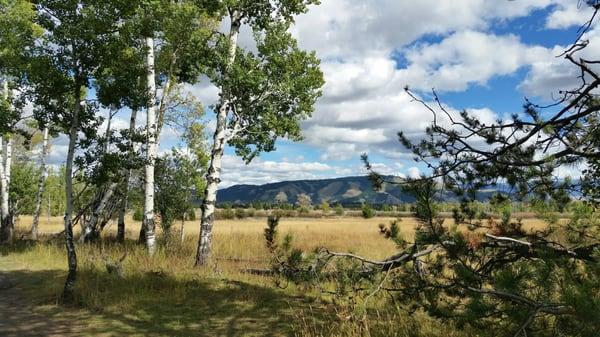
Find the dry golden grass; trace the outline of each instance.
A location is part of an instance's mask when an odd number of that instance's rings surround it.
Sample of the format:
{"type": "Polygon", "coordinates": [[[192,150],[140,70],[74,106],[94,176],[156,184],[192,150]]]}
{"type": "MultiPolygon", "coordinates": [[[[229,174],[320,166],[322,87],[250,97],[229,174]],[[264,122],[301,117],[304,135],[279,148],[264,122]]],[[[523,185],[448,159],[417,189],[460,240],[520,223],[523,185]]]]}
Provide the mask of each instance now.
{"type": "MultiPolygon", "coordinates": [[[[338,250],[346,250],[376,258],[380,258],[393,253],[395,248],[393,243],[381,237],[378,233],[378,225],[382,223],[386,224],[395,219],[389,218],[374,218],[370,219],[354,218],[325,218],[321,219],[305,218],[285,218],[280,221],[279,232],[281,237],[289,233],[293,235],[295,246],[304,250],[311,250],[317,247],[326,246],[331,249],[338,250]]],[[[217,258],[256,259],[268,259],[268,253],[264,245],[263,231],[266,226],[266,218],[250,218],[241,220],[217,220],[214,229],[214,253],[217,258]]],[[[45,218],[40,221],[40,233],[56,233],[63,230],[62,218],[54,217],[49,220],[45,218]]],[[[199,221],[187,221],[185,225],[186,243],[195,244],[199,233],[199,221]]],[[[136,239],[141,223],[128,218],[127,225],[127,238],[136,239]]],[[[401,221],[401,229],[407,236],[411,235],[417,223],[414,219],[406,218],[401,221]]],[[[32,220],[30,216],[22,216],[17,223],[17,230],[26,231],[29,227],[32,220]]],[[[103,235],[114,235],[116,231],[116,224],[111,224],[108,230],[103,235]]],[[[176,223],[173,228],[176,232],[179,228],[180,224],[176,223]]],[[[75,235],[79,234],[79,227],[75,227],[75,235]]]]}
{"type": "MultiPolygon", "coordinates": [[[[271,279],[242,273],[242,269],[249,267],[265,267],[270,259],[262,237],[267,219],[217,220],[214,230],[213,257],[210,265],[201,269],[192,268],[199,231],[199,221],[185,222],[186,239],[183,245],[177,243],[178,233],[174,233],[171,243],[162,242],[156,256],[148,257],[143,246],[134,244],[141,224],[128,218],[127,236],[130,241],[124,246],[107,241],[96,245],[78,245],[79,275],[77,290],[80,308],[67,310],[56,305],[66,270],[66,254],[62,243],[25,244],[11,248],[1,247],[0,269],[11,270],[37,305],[35,309],[51,319],[84,318],[90,324],[82,324],[75,335],[180,336],[196,335],[201,336],[363,336],[362,323],[345,320],[349,313],[341,313],[327,301],[321,301],[316,294],[291,286],[284,290],[276,288],[271,279]],[[124,262],[125,280],[105,272],[105,259],[118,259],[125,251],[129,254],[124,262]]],[[[379,235],[378,223],[388,224],[393,218],[377,218],[367,219],[348,217],[319,219],[287,218],[281,220],[279,228],[280,238],[289,233],[294,236],[293,245],[304,250],[325,246],[333,250],[349,251],[372,258],[383,258],[396,252],[395,244],[379,235]]],[[[399,312],[373,312],[373,326],[379,318],[383,322],[371,330],[371,336],[467,336],[458,332],[449,332],[440,324],[423,315],[413,318],[399,312]]],[[[60,232],[63,228],[62,218],[41,219],[40,231],[47,234],[60,232]]],[[[408,239],[412,237],[417,221],[411,217],[400,220],[401,233],[408,239]]],[[[32,217],[23,216],[18,221],[17,228],[22,234],[29,229],[32,217]]],[[[544,227],[543,222],[535,219],[525,219],[525,227],[531,229],[544,227]]],[[[104,235],[113,237],[117,225],[112,223],[104,235]]]]}
{"type": "MultiPolygon", "coordinates": [[[[395,253],[395,246],[392,242],[381,237],[378,232],[378,224],[387,224],[396,219],[379,217],[368,219],[353,217],[341,217],[339,218],[284,218],[280,220],[279,231],[280,238],[289,233],[293,235],[294,246],[308,251],[318,247],[327,247],[332,250],[349,251],[364,255],[372,258],[382,258],[395,253]]],[[[263,234],[266,223],[266,218],[250,218],[238,220],[217,220],[214,227],[214,255],[218,258],[255,260],[260,259],[268,259],[268,253],[264,246],[264,239],[263,234]]],[[[41,219],[40,228],[41,233],[56,233],[63,230],[63,220],[59,217],[41,219]]],[[[184,224],[185,230],[186,244],[195,245],[199,232],[199,221],[188,221],[184,224]]],[[[401,218],[400,222],[401,234],[408,239],[412,238],[414,230],[418,223],[415,218],[401,218]]],[[[133,220],[128,216],[127,223],[127,237],[133,240],[137,239],[141,223],[133,220]]],[[[524,228],[528,230],[541,229],[547,225],[541,220],[537,219],[523,219],[524,228]]],[[[26,231],[29,227],[32,220],[30,216],[22,216],[17,223],[17,230],[26,231]]],[[[103,235],[116,235],[116,224],[111,223],[103,235]]],[[[177,223],[172,227],[175,231],[179,230],[181,224],[177,223]]],[[[79,227],[75,227],[75,235],[79,234],[79,227]]],[[[452,220],[448,219],[445,223],[450,224],[452,220]]]]}

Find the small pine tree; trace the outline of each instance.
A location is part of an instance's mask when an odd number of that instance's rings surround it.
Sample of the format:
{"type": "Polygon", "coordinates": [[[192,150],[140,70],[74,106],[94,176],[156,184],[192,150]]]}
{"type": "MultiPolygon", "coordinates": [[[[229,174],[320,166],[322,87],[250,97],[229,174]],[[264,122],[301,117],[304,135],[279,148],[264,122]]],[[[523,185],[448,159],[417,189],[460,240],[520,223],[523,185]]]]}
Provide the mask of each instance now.
{"type": "Polygon", "coordinates": [[[367,219],[373,218],[375,216],[375,212],[371,206],[371,205],[367,203],[363,203],[361,210],[363,219],[364,218],[367,219]]]}

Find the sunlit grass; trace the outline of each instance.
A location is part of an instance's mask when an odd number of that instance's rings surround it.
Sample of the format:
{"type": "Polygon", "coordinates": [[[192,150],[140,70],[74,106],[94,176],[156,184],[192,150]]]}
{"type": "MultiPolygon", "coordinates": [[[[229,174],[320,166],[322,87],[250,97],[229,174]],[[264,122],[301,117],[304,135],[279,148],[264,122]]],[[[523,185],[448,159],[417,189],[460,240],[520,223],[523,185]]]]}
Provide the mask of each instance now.
{"type": "MultiPolygon", "coordinates": [[[[180,245],[178,233],[173,233],[169,242],[162,241],[156,256],[149,258],[143,246],[136,244],[140,223],[128,219],[127,242],[124,246],[113,242],[117,224],[112,224],[104,235],[106,240],[94,245],[78,245],[79,271],[77,285],[77,306],[68,310],[58,304],[66,270],[66,255],[61,238],[42,243],[22,242],[1,249],[0,269],[12,270],[13,275],[23,282],[23,288],[36,305],[37,310],[54,319],[73,319],[88,322],[77,326],[80,335],[177,336],[287,336],[364,336],[367,330],[374,336],[465,336],[458,333],[448,333],[444,326],[421,314],[408,315],[404,312],[380,310],[375,301],[368,321],[356,321],[350,312],[340,312],[340,307],[310,291],[289,286],[285,289],[277,288],[272,279],[243,273],[243,269],[250,267],[268,267],[269,255],[264,243],[263,232],[267,221],[263,218],[217,221],[214,230],[213,258],[210,264],[202,268],[193,268],[199,225],[198,220],[185,223],[186,240],[180,245]],[[106,272],[106,261],[117,260],[126,253],[123,264],[124,278],[106,272]]],[[[307,251],[323,246],[340,251],[350,251],[372,258],[384,258],[396,252],[396,246],[378,234],[378,223],[389,223],[393,218],[334,218],[312,219],[293,218],[281,220],[279,228],[280,237],[290,232],[294,238],[293,245],[307,251]]],[[[41,219],[40,230],[43,234],[57,233],[63,229],[62,218],[41,219]]],[[[410,239],[417,224],[415,219],[405,218],[400,221],[401,234],[410,239]]],[[[18,231],[23,234],[30,226],[31,218],[24,216],[18,221],[18,231]]],[[[534,219],[526,219],[524,224],[529,228],[540,228],[544,223],[534,219]]]]}

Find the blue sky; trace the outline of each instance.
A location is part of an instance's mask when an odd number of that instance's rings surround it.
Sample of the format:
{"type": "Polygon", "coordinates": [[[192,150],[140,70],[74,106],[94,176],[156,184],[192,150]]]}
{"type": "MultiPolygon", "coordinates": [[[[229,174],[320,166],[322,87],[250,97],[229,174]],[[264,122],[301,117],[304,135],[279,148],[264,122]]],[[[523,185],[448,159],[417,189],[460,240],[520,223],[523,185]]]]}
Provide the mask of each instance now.
{"type": "MultiPolygon", "coordinates": [[[[305,140],[297,143],[279,140],[276,152],[263,154],[248,166],[236,157],[231,149],[227,149],[223,169],[223,186],[238,184],[258,184],[282,180],[327,178],[363,174],[360,153],[368,153],[376,168],[383,173],[411,176],[424,171],[398,143],[396,133],[402,129],[414,139],[421,137],[425,128],[431,121],[431,114],[402,91],[406,84],[425,100],[431,99],[431,89],[435,88],[450,111],[456,112],[464,109],[484,120],[502,119],[521,111],[525,96],[537,102],[547,102],[561,89],[572,87],[576,82],[572,67],[556,56],[576,38],[578,29],[589,17],[590,11],[577,0],[455,0],[451,1],[425,0],[323,0],[321,5],[298,17],[292,31],[302,48],[316,51],[321,60],[326,82],[323,96],[317,104],[312,118],[302,123],[305,140]]],[[[207,80],[185,86],[187,90],[208,106],[216,101],[218,90],[207,80]]],[[[600,51],[600,32],[594,29],[585,37],[591,41],[587,53],[598,55],[600,51]]],[[[162,152],[177,144],[177,132],[168,128],[163,131],[162,152]]],[[[244,28],[239,42],[244,48],[254,49],[251,31],[244,28]]],[[[128,117],[119,115],[114,124],[117,129],[126,125],[128,117]]],[[[60,158],[61,146],[59,141],[52,157],[60,158]]],[[[214,124],[212,113],[207,113],[209,127],[214,124]]]]}

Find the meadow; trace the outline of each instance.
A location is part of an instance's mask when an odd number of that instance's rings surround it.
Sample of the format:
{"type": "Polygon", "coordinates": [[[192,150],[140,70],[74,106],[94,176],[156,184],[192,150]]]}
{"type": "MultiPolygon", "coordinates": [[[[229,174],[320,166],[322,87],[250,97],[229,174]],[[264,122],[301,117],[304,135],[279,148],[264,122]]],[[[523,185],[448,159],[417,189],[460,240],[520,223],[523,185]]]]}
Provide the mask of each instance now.
{"type": "MultiPolygon", "coordinates": [[[[346,308],[331,297],[290,284],[276,285],[271,278],[244,273],[245,268],[268,268],[269,256],[263,237],[266,219],[218,220],[214,232],[214,256],[210,265],[202,268],[192,268],[198,234],[198,222],[185,222],[186,237],[182,245],[179,241],[179,233],[174,232],[166,242],[163,236],[160,250],[154,258],[148,258],[144,248],[135,242],[141,224],[129,218],[126,245],[118,245],[111,240],[115,226],[110,226],[104,240],[96,245],[78,245],[79,268],[76,306],[66,308],[58,301],[66,272],[66,257],[62,239],[46,239],[41,242],[21,241],[11,247],[1,247],[0,268],[12,278],[31,306],[26,315],[15,318],[41,321],[36,326],[33,322],[12,327],[13,336],[42,331],[43,335],[146,336],[439,336],[467,336],[467,332],[448,333],[447,324],[433,320],[418,312],[409,314],[398,308],[392,311],[373,302],[368,315],[370,324],[354,319],[351,308],[346,308]],[[122,278],[107,272],[105,263],[115,261],[125,255],[122,278]]],[[[325,246],[333,250],[353,252],[374,259],[387,257],[396,251],[393,243],[378,234],[378,224],[395,220],[391,218],[374,218],[339,217],[318,219],[282,219],[279,228],[280,235],[293,234],[293,245],[306,251],[325,246]]],[[[62,231],[62,220],[57,217],[41,220],[41,231],[47,235],[62,231]]],[[[402,234],[410,239],[417,223],[413,218],[403,218],[400,223],[402,234]]],[[[17,224],[18,231],[25,233],[32,219],[24,215],[17,224]]],[[[529,227],[542,226],[540,220],[526,219],[524,224],[529,227]]]]}

